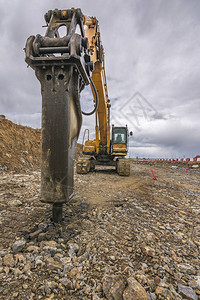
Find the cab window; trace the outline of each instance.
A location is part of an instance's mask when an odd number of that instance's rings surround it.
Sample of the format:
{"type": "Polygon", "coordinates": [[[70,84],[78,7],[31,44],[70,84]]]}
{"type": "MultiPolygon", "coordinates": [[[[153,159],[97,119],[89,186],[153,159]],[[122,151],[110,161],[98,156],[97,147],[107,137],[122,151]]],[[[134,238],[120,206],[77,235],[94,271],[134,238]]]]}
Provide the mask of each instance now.
{"type": "Polygon", "coordinates": [[[125,144],[126,142],[126,131],[125,133],[123,129],[123,131],[121,130],[115,130],[113,133],[113,144],[125,144]]]}

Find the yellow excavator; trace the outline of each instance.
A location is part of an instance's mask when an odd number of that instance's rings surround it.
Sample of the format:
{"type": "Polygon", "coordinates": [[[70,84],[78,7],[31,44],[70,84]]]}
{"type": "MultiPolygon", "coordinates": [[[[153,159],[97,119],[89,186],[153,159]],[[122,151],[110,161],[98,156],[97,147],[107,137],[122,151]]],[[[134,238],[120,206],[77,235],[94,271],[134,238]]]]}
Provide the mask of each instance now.
{"type": "Polygon", "coordinates": [[[128,131],[127,127],[112,127],[112,139],[110,135],[110,102],[108,98],[104,62],[104,54],[101,42],[98,21],[94,18],[84,16],[80,8],[73,8],[61,10],[57,9],[48,11],[44,16],[46,24],[46,32],[44,36],[37,34],[36,36],[32,35],[27,39],[25,49],[25,61],[35,72],[35,74],[41,85],[42,103],[42,133],[41,166],[41,190],[40,201],[52,204],[53,221],[58,222],[62,220],[62,209],[63,203],[67,203],[74,195],[74,160],[76,147],[82,123],[82,113],[88,115],[96,113],[96,139],[93,141],[87,140],[83,148],[83,153],[92,156],[87,160],[82,160],[77,163],[77,171],[80,173],[86,173],[95,168],[96,164],[114,165],[120,175],[124,175],[128,176],[130,172],[130,166],[127,160],[122,159],[127,153],[127,147],[128,131]],[[86,85],[91,85],[95,103],[93,111],[89,113],[85,113],[81,111],[80,100],[80,94],[86,85]]]}
{"type": "MultiPolygon", "coordinates": [[[[89,130],[86,129],[83,136],[83,154],[91,157],[87,159],[83,158],[78,160],[76,169],[78,174],[85,174],[95,169],[96,164],[97,165],[115,166],[116,170],[119,175],[126,176],[130,176],[130,162],[126,159],[122,159],[127,155],[128,149],[127,145],[129,133],[127,126],[123,127],[116,127],[112,124],[112,131],[110,125],[110,111],[111,105],[109,100],[106,79],[105,68],[104,51],[101,40],[99,24],[96,18],[83,15],[83,23],[85,27],[85,35],[88,40],[91,60],[94,64],[94,68],[92,72],[91,80],[91,86],[95,102],[98,96],[98,106],[95,113],[96,126],[95,127],[95,140],[89,140],[89,130]],[[87,139],[84,143],[86,133],[87,135],[87,139]],[[92,87],[92,82],[97,90],[92,87]]],[[[131,131],[129,135],[133,135],[131,131]]]]}

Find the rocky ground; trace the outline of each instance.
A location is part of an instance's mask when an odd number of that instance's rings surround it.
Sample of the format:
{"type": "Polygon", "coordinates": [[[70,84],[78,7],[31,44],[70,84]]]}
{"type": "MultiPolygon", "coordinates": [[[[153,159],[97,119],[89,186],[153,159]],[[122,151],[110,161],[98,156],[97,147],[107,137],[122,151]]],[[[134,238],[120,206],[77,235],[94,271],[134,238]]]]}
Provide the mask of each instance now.
{"type": "Polygon", "coordinates": [[[101,170],[85,175],[75,175],[75,188],[76,194],[64,208],[64,218],[62,224],[52,224],[51,219],[51,206],[39,202],[40,174],[36,171],[21,173],[14,173],[6,171],[0,171],[0,235],[1,239],[0,248],[0,299],[106,299],[117,300],[192,299],[200,299],[200,270],[199,266],[200,258],[200,173],[199,168],[186,170],[184,166],[154,165],[135,163],[131,164],[131,177],[120,177],[113,171],[101,170]],[[151,172],[152,167],[157,180],[154,180],[151,172]]]}

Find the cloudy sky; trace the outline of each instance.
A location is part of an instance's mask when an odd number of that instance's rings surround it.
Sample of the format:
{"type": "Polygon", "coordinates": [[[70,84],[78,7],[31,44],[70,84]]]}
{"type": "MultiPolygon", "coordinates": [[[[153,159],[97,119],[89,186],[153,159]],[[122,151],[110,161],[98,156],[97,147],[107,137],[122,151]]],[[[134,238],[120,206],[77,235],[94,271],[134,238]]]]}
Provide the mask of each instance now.
{"type": "MultiPolygon", "coordinates": [[[[5,114],[8,119],[18,123],[40,129],[41,115],[41,104],[40,85],[35,76],[34,71],[25,65],[23,49],[27,38],[38,33],[44,36],[45,30],[41,25],[45,25],[43,15],[50,9],[64,9],[74,7],[80,7],[85,15],[98,17],[101,29],[101,34],[106,56],[106,70],[109,96],[112,106],[112,122],[116,125],[127,125],[134,134],[130,141],[130,155],[144,157],[192,157],[200,153],[200,12],[200,0],[194,0],[111,0],[107,1],[99,0],[39,0],[30,1],[24,0],[0,0],[0,34],[1,38],[0,55],[0,114],[5,114]]],[[[83,128],[90,127],[92,133],[94,125],[92,118],[84,118],[83,128]]],[[[87,89],[80,99],[83,106],[89,91],[87,89]]]]}

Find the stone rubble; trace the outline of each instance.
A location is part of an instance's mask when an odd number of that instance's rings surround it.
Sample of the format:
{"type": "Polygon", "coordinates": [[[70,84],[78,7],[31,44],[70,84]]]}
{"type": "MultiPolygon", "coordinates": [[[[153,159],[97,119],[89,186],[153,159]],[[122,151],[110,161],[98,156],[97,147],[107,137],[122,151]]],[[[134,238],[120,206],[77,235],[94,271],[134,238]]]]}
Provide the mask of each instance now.
{"type": "Polygon", "coordinates": [[[52,224],[51,219],[51,205],[39,203],[39,195],[40,177],[38,172],[32,172],[28,174],[8,174],[2,171],[0,182],[0,211],[1,233],[0,256],[0,299],[70,299],[151,300],[162,299],[170,300],[189,299],[196,300],[200,299],[200,209],[199,205],[200,193],[199,171],[195,169],[193,173],[187,174],[180,168],[174,170],[164,167],[153,166],[158,180],[153,182],[149,166],[133,164],[130,178],[120,177],[114,173],[97,172],[86,175],[75,175],[76,194],[69,204],[64,207],[64,221],[59,224],[52,224]],[[19,206],[9,205],[14,200],[18,200],[23,204],[19,206]]]}
{"type": "Polygon", "coordinates": [[[27,242],[23,239],[21,239],[16,241],[15,241],[13,245],[12,246],[12,251],[15,253],[19,252],[25,247],[26,243],[27,242]]]}

